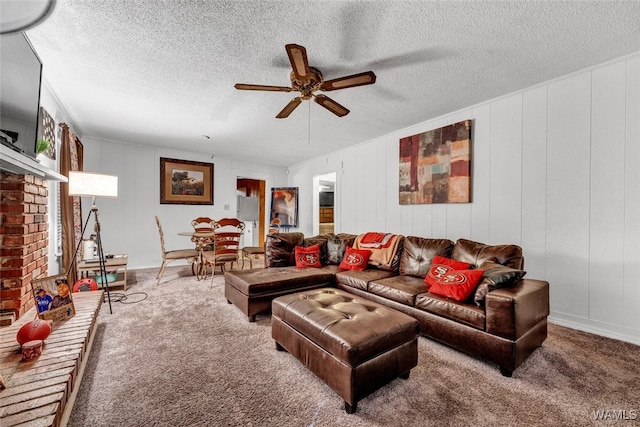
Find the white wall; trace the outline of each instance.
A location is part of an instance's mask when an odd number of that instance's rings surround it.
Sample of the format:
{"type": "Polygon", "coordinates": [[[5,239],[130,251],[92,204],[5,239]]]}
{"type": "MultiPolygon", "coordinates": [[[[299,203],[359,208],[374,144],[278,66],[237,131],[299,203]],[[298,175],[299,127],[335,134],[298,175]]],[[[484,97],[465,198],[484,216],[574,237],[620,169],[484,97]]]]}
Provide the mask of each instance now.
{"type": "MultiPolygon", "coordinates": [[[[127,253],[129,258],[128,269],[159,267],[162,260],[159,237],[154,217],[158,215],[162,224],[167,250],[192,247],[189,237],[179,236],[178,232],[192,230],[191,220],[199,216],[207,216],[213,218],[236,217],[236,178],[241,177],[265,180],[268,195],[272,186],[282,186],[286,184],[285,168],[243,163],[216,157],[211,159],[209,155],[178,150],[156,148],[80,137],[84,147],[84,170],[118,175],[118,198],[97,198],[103,246],[106,253],[127,253]],[[214,163],[214,205],[186,205],[160,204],[160,157],[214,163]]],[[[83,222],[88,214],[91,202],[91,198],[83,198],[83,222]]],[[[93,225],[92,216],[84,238],[91,234],[93,225]]],[[[180,265],[178,260],[170,265],[180,265]]]]}
{"type": "Polygon", "coordinates": [[[288,185],[300,187],[300,231],[311,235],[313,228],[313,176],[337,171],[336,202],[336,232],[384,231],[428,237],[467,238],[491,244],[514,243],[523,246],[528,277],[550,281],[552,322],[640,344],[640,243],[640,66],[640,53],[627,57],[403,129],[356,146],[291,166],[288,185]],[[430,130],[465,119],[472,119],[472,197],[473,203],[400,206],[398,202],[398,147],[400,138],[430,130]]]}

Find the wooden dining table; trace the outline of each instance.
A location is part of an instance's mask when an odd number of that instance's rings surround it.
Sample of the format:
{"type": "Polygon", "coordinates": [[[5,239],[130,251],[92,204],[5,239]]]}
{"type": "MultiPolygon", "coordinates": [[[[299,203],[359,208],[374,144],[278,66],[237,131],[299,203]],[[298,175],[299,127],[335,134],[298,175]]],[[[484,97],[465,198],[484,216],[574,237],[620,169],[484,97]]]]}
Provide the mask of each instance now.
{"type": "Polygon", "coordinates": [[[188,261],[192,263],[192,272],[199,278],[204,275],[205,264],[202,259],[202,252],[206,246],[214,243],[215,237],[215,231],[197,231],[193,230],[189,231],[178,232],[177,234],[181,236],[190,237],[191,241],[195,243],[195,247],[199,254],[197,258],[188,261]]]}

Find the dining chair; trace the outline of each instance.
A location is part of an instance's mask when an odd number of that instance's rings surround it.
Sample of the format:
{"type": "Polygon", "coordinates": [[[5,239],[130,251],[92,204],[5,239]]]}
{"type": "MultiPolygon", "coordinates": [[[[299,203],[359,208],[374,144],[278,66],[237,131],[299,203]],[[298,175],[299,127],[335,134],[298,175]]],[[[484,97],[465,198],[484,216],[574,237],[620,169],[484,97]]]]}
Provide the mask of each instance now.
{"type": "Polygon", "coordinates": [[[213,219],[206,217],[199,217],[191,221],[194,231],[194,235],[192,239],[196,245],[196,250],[200,251],[201,249],[207,251],[213,250],[213,245],[209,243],[209,239],[200,239],[197,237],[197,233],[208,233],[213,232],[213,219]]]}
{"type": "Polygon", "coordinates": [[[200,254],[204,266],[203,271],[205,276],[209,265],[211,267],[212,285],[216,267],[220,267],[224,274],[226,264],[230,262],[232,270],[235,262],[237,266],[240,258],[239,252],[241,240],[245,226],[245,223],[235,218],[224,218],[216,221],[212,221],[212,225],[214,232],[213,250],[209,251],[201,251],[200,254]]]}
{"type": "Polygon", "coordinates": [[[156,278],[157,280],[157,284],[159,284],[168,263],[177,260],[196,260],[200,254],[196,249],[180,249],[167,251],[165,247],[164,233],[158,216],[155,216],[156,223],[158,228],[160,239],[162,254],[162,264],[156,278]]]}
{"type": "Polygon", "coordinates": [[[193,227],[196,232],[207,231],[213,231],[212,219],[208,217],[199,217],[191,221],[191,223],[193,227]]]}

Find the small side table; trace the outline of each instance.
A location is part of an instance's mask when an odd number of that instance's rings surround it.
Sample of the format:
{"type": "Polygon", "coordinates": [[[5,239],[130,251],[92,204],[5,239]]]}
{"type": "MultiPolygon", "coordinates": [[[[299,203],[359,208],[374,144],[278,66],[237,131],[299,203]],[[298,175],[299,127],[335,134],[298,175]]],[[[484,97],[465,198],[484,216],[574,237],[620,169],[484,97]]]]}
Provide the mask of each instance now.
{"type": "MultiPolygon", "coordinates": [[[[116,287],[122,286],[125,292],[127,289],[127,268],[128,258],[127,254],[121,254],[117,255],[114,255],[114,257],[105,259],[105,266],[108,272],[116,270],[116,279],[114,282],[108,283],[110,289],[116,287]]],[[[95,272],[96,276],[100,271],[100,264],[98,261],[90,262],[83,260],[78,265],[77,269],[81,277],[89,277],[89,272],[95,272]]],[[[104,285],[99,283],[98,286],[103,289],[104,285]]]]}
{"type": "Polygon", "coordinates": [[[248,258],[250,263],[250,268],[252,269],[253,268],[252,264],[253,258],[257,259],[259,255],[264,255],[265,251],[264,247],[244,247],[241,249],[242,253],[242,269],[244,269],[244,266],[245,258],[248,258]]]}

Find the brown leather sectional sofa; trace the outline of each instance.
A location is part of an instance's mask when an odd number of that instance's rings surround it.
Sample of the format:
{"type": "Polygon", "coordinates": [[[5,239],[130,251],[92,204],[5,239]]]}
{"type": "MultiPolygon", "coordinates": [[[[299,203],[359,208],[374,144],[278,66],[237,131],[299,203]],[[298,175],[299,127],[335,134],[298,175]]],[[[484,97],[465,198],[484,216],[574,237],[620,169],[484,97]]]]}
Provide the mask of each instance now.
{"type": "Polygon", "coordinates": [[[333,286],[408,314],[419,321],[421,334],[469,354],[498,365],[502,374],[508,377],[547,338],[547,318],[549,314],[549,284],[545,281],[522,278],[507,286],[489,290],[481,302],[476,303],[472,297],[462,302],[429,293],[424,281],[434,256],[438,255],[467,262],[476,267],[499,264],[522,271],[524,260],[521,248],[516,245],[488,245],[463,239],[457,241],[399,236],[402,240],[388,265],[369,266],[363,271],[340,271],[338,267],[340,252],[347,245],[352,246],[357,235],[345,234],[328,234],[307,238],[301,233],[282,233],[268,235],[265,248],[265,269],[225,272],[225,295],[228,301],[239,307],[251,321],[260,313],[269,311],[271,301],[278,296],[313,288],[333,286]],[[296,269],[294,251],[296,246],[309,246],[318,243],[321,249],[322,268],[296,269]]]}

